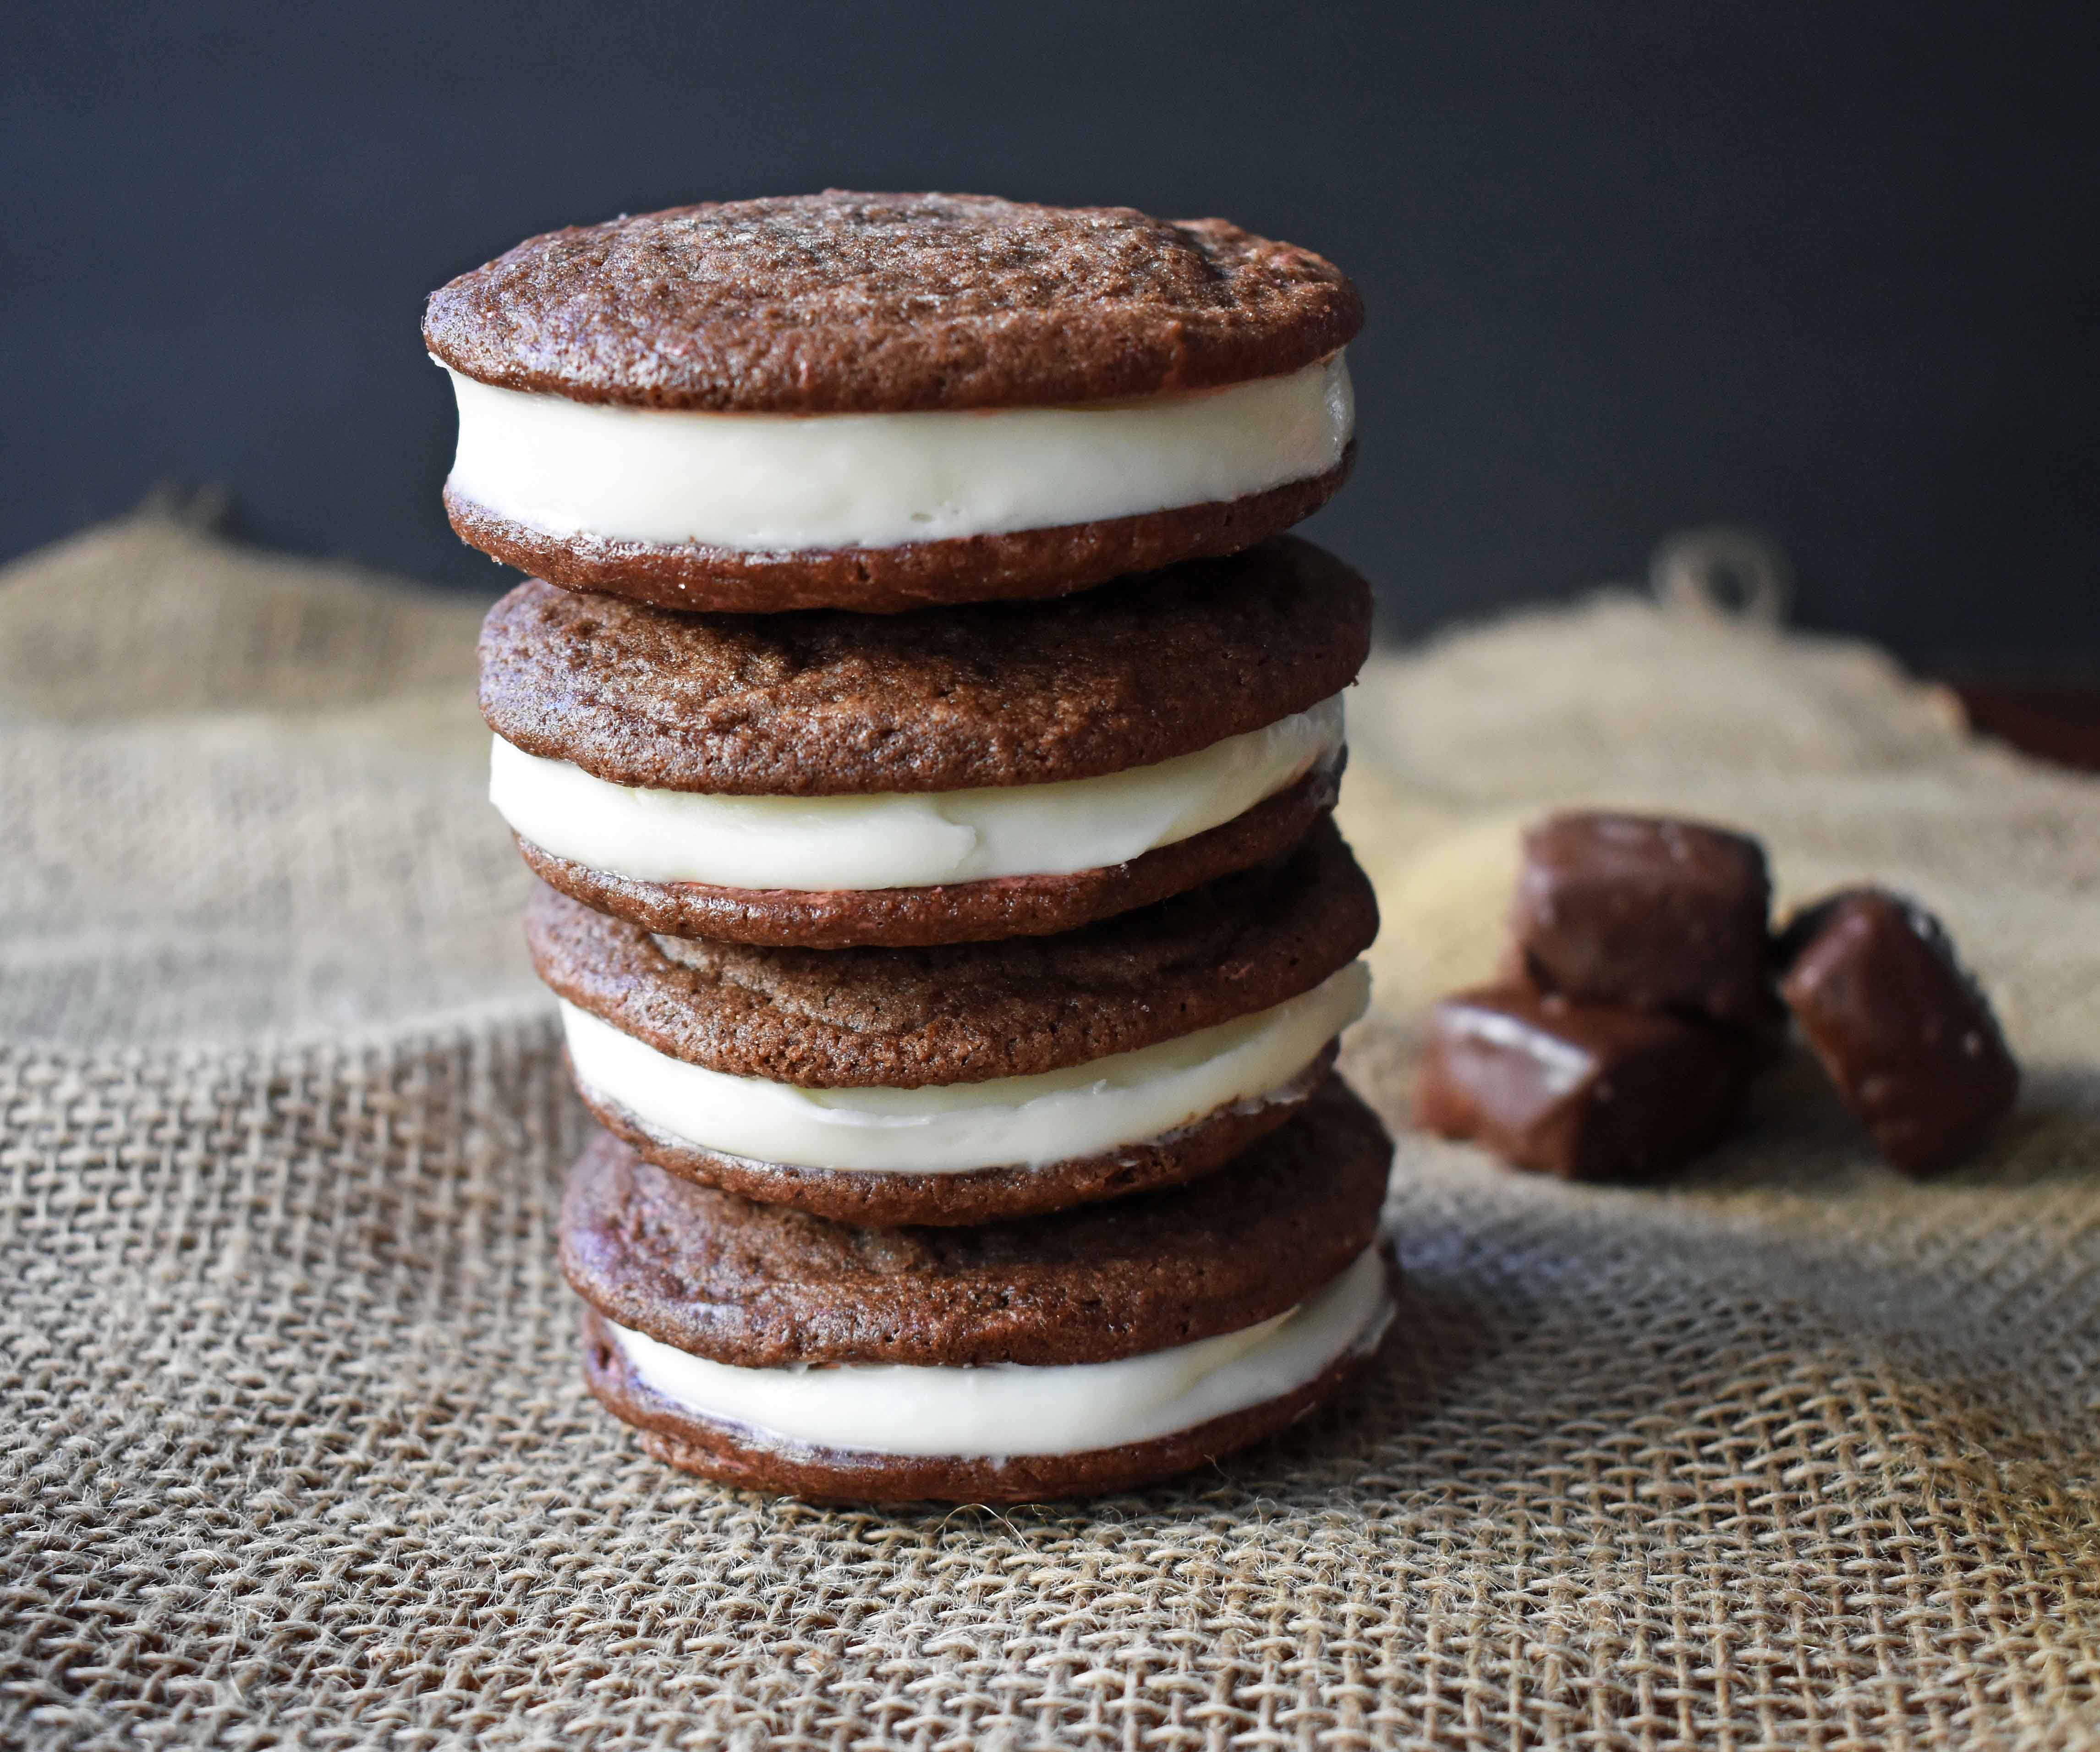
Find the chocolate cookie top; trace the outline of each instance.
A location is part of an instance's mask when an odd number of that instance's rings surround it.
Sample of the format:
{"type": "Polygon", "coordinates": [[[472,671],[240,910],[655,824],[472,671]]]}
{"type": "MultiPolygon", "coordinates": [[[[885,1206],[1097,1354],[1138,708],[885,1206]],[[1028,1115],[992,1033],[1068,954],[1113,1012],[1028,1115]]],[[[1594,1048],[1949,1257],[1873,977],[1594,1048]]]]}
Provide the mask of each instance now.
{"type": "Polygon", "coordinates": [[[1368,585],[1344,563],[1304,541],[1282,537],[1228,558],[1190,562],[1079,596],[1043,601],[987,603],[880,617],[834,611],[763,616],[692,616],[528,581],[500,600],[486,619],[480,642],[480,706],[495,732],[529,753],[569,761],[615,784],[721,793],[791,795],[933,792],[1079,779],[1169,759],[1303,710],[1348,685],[1369,652],[1373,605],[1368,585]]]}
{"type": "Polygon", "coordinates": [[[829,192],[816,195],[697,205],[536,236],[436,291],[426,307],[423,334],[431,353],[465,375],[503,387],[655,408],[797,413],[894,412],[1064,404],[1217,386],[1296,370],[1348,342],[1361,325],[1361,297],[1340,271],[1311,251],[1257,237],[1218,218],[1167,223],[1127,209],[1058,209],[979,196],[829,192]]]}
{"type": "Polygon", "coordinates": [[[540,977],[560,995],[661,1053],[721,1072],[809,1087],[919,1087],[1036,1074],[1152,1045],[1275,1005],[1309,990],[1352,960],[1375,936],[1378,914],[1371,886],[1328,820],[1288,857],[1158,903],[1057,936],[915,948],[797,949],[659,937],[541,885],[527,910],[527,939],[540,977]]]}
{"type": "Polygon", "coordinates": [[[1234,1164],[1193,1185],[1038,1217],[962,1228],[877,1229],[854,1227],[682,1181],[643,1163],[626,1145],[602,1133],[574,1169],[562,1211],[562,1267],[579,1294],[607,1317],[690,1353],[743,1366],[859,1362],[963,1366],[1093,1362],[1155,1350],[1252,1325],[1288,1309],[1338,1274],[1375,1238],[1392,1146],[1374,1115],[1339,1083],[1332,1083],[1288,1124],[1251,1146],[1234,1164]]]}

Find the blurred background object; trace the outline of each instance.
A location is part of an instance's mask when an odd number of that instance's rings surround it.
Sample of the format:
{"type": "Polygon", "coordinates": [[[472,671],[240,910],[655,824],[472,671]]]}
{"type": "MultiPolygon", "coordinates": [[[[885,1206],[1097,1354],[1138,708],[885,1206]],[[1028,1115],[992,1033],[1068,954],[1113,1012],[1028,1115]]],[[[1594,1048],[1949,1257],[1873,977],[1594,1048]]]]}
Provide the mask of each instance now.
{"type": "Polygon", "coordinates": [[[0,28],[0,148],[10,168],[0,555],[17,554],[135,505],[154,486],[224,488],[239,530],[266,543],[489,591],[498,576],[445,530],[437,496],[452,433],[448,393],[416,335],[426,293],[531,232],[682,201],[823,187],[953,188],[1233,218],[1330,254],[1363,285],[1371,321],[1353,355],[1364,422],[1358,485],[1308,528],[1377,578],[1393,634],[1639,574],[1663,531],[1718,522],[1754,523],[1793,557],[1794,620],[2024,679],[2100,648],[2098,106],[2090,9],[1917,4],[1667,9],[1632,3],[1280,9],[1229,3],[977,7],[940,0],[853,6],[401,5],[291,9],[251,2],[172,8],[20,8],[0,28]]]}

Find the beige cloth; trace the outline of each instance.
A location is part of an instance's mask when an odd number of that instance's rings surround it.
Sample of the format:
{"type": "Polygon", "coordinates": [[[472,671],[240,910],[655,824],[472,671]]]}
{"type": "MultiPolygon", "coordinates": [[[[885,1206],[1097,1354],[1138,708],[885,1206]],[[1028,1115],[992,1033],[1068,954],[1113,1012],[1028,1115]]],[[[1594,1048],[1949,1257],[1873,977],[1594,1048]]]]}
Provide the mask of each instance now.
{"type": "Polygon", "coordinates": [[[1410,1275],[1398,1357],[1359,1401],[1171,1490],[1051,1510],[840,1512],[730,1494],[649,1463],[582,1392],[552,1235],[560,1176],[585,1128],[516,941],[523,875],[480,794],[484,742],[470,701],[474,607],[237,549],[152,515],[21,563],[0,589],[0,1092],[7,1296],[0,1316],[0,1742],[11,1746],[1118,1747],[2078,1746],[2099,1741],[2100,787],[1964,739],[1943,707],[1871,653],[1620,598],[1513,621],[1380,661],[1353,701],[1348,819],[1384,895],[1383,1002],[1350,1056],[1397,1125],[1411,1011],[1493,959],[1516,823],[1547,801],[1592,797],[1697,810],[1762,832],[1790,891],[1874,875],[1940,909],[1991,986],[2032,1075],[2022,1113],[1986,1160],[1924,1186],[1885,1172],[1802,1063],[1772,1082],[1739,1140],[1662,1191],[1565,1187],[1403,1133],[1392,1213],[1410,1275]]]}

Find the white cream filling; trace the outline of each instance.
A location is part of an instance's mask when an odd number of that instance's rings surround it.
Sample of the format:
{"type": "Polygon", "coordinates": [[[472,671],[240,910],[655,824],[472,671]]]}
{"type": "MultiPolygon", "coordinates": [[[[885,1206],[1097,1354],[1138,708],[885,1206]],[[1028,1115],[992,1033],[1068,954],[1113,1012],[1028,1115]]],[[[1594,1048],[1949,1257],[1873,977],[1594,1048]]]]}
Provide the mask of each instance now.
{"type": "Polygon", "coordinates": [[[461,427],[449,485],[485,510],[550,535],[770,552],[873,547],[1050,527],[1238,498],[1326,473],[1339,464],[1353,428],[1353,400],[1340,352],[1295,373],[1211,390],[1052,408],[810,416],[652,410],[494,387],[452,371],[461,427]]]}
{"type": "Polygon", "coordinates": [[[510,827],[542,850],[591,868],[645,881],[704,883],[736,888],[827,890],[916,887],[1012,876],[1062,874],[1114,865],[1229,821],[1339,753],[1343,738],[1343,699],[1337,694],[1304,712],[1167,761],[1086,779],[949,792],[803,797],[729,795],[619,786],[568,762],[533,756],[496,737],[492,745],[490,798],[510,827]]]}
{"type": "Polygon", "coordinates": [[[746,1368],[703,1359],[608,1322],[637,1380],[678,1406],[773,1441],[857,1453],[968,1457],[1072,1454],[1156,1439],[1282,1397],[1314,1380],[1339,1358],[1374,1348],[1395,1315],[1379,1247],[1374,1245],[1330,1282],[1292,1310],[1246,1329],[1114,1361],[1062,1366],[997,1365],[974,1367],[860,1364],[810,1368],[746,1368]]]}
{"type": "Polygon", "coordinates": [[[1041,1074],[917,1088],[810,1088],[722,1073],[665,1055],[566,1001],[562,1007],[567,1044],[577,1079],[589,1092],[620,1106],[655,1132],[696,1148],[770,1163],[849,1171],[942,1174],[1007,1166],[1036,1167],[1153,1141],[1222,1109],[1277,1098],[1369,1004],[1370,971],[1360,960],[1286,1003],[1149,1047],[1041,1074]]]}

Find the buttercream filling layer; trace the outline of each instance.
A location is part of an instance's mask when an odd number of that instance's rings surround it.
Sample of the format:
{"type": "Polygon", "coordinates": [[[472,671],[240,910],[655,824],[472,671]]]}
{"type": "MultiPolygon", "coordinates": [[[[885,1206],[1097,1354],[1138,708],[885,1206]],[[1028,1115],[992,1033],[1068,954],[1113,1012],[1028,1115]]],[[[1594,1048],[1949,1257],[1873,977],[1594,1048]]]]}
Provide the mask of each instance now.
{"type": "Polygon", "coordinates": [[[1380,1247],[1374,1244],[1335,1279],[1296,1307],[1258,1325],[1166,1349],[1105,1362],[1057,1366],[1003,1364],[972,1367],[855,1364],[800,1368],[745,1368],[699,1357],[607,1321],[635,1379],[677,1406],[771,1441],[855,1453],[982,1458],[1080,1454],[1153,1440],[1276,1399],[1312,1383],[1338,1360],[1374,1348],[1395,1316],[1380,1247]]]}
{"type": "Polygon", "coordinates": [[[482,509],[549,535],[758,552],[871,548],[1059,527],[1244,497],[1337,468],[1353,430],[1353,398],[1340,352],[1297,372],[1215,389],[1065,407],[875,414],[787,415],[672,411],[595,404],[489,386],[449,369],[458,404],[459,439],[449,486],[482,509]]]}
{"type": "Polygon", "coordinates": [[[1005,1167],[1040,1167],[1160,1139],[1221,1110],[1288,1098],[1290,1087],[1334,1037],[1365,1011],[1370,991],[1368,967],[1357,961],[1286,1003],[1152,1046],[1036,1075],[914,1088],[811,1088],[726,1074],[668,1056],[566,1001],[561,1008],[570,1060],[580,1083],[670,1140],[695,1149],[797,1167],[944,1175],[1005,1167]]]}
{"type": "Polygon", "coordinates": [[[532,755],[497,736],[492,750],[490,800],[513,830],[546,852],[604,872],[646,881],[819,891],[918,887],[1008,876],[1066,874],[1118,864],[1228,822],[1339,754],[1344,736],[1343,698],[1337,694],[1303,712],[1168,761],[1079,779],[949,792],[813,797],[743,796],[617,785],[569,762],[532,755]]]}

